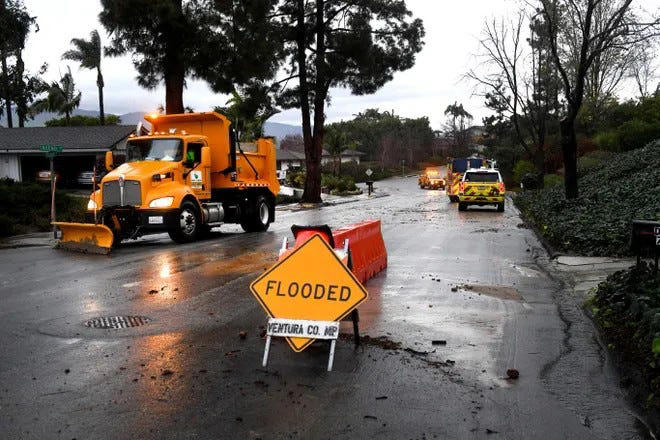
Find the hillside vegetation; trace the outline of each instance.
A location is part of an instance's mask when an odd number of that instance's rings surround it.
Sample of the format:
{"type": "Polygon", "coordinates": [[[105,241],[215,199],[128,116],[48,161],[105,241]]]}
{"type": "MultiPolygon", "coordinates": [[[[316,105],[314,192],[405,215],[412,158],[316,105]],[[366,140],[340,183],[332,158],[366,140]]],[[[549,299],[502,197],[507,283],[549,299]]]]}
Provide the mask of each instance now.
{"type": "Polygon", "coordinates": [[[640,149],[603,158],[599,165],[589,167],[579,179],[579,198],[570,201],[565,198],[563,185],[557,185],[541,190],[527,191],[516,197],[516,204],[544,238],[559,251],[591,256],[622,256],[630,254],[631,223],[633,219],[660,220],[660,139],[640,149]]]}

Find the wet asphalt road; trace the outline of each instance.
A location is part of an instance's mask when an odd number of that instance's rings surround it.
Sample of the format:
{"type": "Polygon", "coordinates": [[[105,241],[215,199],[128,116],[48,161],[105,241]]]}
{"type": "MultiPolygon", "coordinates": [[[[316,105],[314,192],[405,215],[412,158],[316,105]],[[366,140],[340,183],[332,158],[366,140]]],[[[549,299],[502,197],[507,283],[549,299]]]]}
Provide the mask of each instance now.
{"type": "Polygon", "coordinates": [[[175,246],[165,235],[148,237],[122,246],[110,256],[79,255],[43,247],[0,250],[0,438],[50,439],[123,438],[280,438],[307,439],[406,438],[609,439],[641,438],[637,421],[617,386],[618,380],[579,309],[561,295],[560,284],[543,270],[547,256],[531,232],[524,228],[511,202],[503,215],[488,207],[459,213],[442,192],[418,190],[415,177],[377,182],[377,191],[388,196],[307,211],[278,211],[277,221],[266,234],[245,234],[227,225],[205,242],[175,246]],[[328,345],[318,342],[301,354],[294,354],[283,341],[273,341],[269,367],[261,369],[263,312],[249,292],[249,283],[273,262],[282,239],[292,224],[326,224],[338,226],[380,217],[389,257],[388,270],[366,284],[371,298],[360,307],[362,333],[400,344],[399,350],[368,342],[355,350],[350,339],[351,325],[342,325],[347,337],[338,342],[333,373],[325,372],[328,345]],[[145,326],[121,330],[88,329],[81,323],[96,316],[141,315],[153,320],[145,326]],[[520,370],[519,380],[505,378],[508,367],[520,370]],[[447,345],[432,345],[431,340],[447,340],[447,345]]]}

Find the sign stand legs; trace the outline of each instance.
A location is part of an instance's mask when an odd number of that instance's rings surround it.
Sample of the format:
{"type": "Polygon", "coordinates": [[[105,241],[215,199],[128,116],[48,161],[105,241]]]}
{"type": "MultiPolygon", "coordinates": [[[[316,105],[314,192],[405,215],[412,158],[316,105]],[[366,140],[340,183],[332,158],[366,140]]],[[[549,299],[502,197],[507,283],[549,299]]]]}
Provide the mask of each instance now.
{"type": "Polygon", "coordinates": [[[266,340],[263,359],[262,364],[263,368],[267,366],[270,348],[271,342],[271,337],[269,334],[266,339],[266,340]]]}
{"type": "Polygon", "coordinates": [[[357,309],[354,309],[351,314],[351,319],[353,323],[354,339],[355,346],[357,347],[360,345],[359,324],[359,314],[357,309]]]}
{"type": "Polygon", "coordinates": [[[333,364],[334,360],[336,341],[335,338],[331,340],[330,349],[327,370],[328,372],[332,371],[333,364]]]}

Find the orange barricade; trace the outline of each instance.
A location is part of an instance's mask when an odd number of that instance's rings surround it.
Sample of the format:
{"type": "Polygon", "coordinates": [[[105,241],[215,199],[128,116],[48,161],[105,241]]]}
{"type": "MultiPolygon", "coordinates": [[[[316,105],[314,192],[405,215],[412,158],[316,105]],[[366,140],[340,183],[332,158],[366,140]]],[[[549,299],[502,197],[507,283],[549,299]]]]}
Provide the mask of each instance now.
{"type": "Polygon", "coordinates": [[[284,246],[280,255],[280,260],[317,233],[335,249],[344,249],[347,238],[349,243],[349,266],[358,280],[363,283],[376,275],[387,267],[387,254],[381,230],[380,219],[357,224],[332,231],[327,225],[319,226],[291,226],[296,241],[293,249],[288,249],[284,246]]]}

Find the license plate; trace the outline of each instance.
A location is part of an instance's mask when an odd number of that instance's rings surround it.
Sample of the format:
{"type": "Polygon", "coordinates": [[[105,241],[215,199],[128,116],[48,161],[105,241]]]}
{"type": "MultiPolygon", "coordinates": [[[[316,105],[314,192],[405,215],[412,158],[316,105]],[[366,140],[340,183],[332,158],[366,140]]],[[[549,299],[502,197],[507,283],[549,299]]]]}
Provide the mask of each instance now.
{"type": "Polygon", "coordinates": [[[149,224],[163,224],[163,217],[161,216],[149,216],[149,224]]]}

